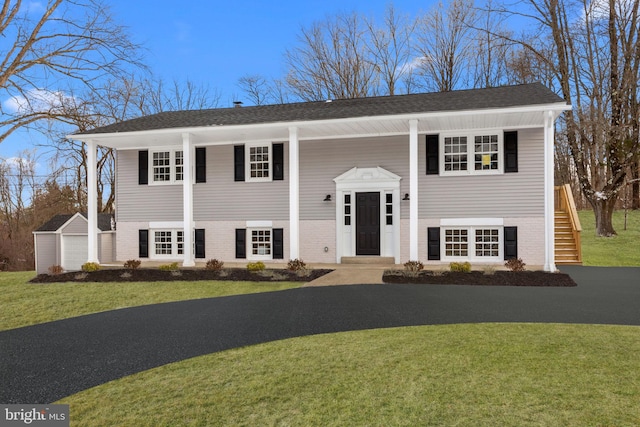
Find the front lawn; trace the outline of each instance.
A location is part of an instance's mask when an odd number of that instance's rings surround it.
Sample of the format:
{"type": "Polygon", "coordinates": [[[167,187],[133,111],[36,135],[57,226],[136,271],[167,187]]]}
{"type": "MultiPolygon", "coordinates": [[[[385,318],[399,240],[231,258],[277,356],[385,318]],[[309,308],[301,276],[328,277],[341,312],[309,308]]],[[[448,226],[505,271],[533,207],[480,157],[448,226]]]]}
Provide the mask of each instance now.
{"type": "Polygon", "coordinates": [[[244,426],[267,425],[307,426],[566,426],[640,426],[640,344],[637,327],[614,326],[538,324],[468,324],[400,328],[362,331],[297,338],[220,352],[164,366],[108,383],[63,399],[60,403],[70,404],[71,426],[187,426],[244,426]]]}
{"type": "Polygon", "coordinates": [[[4,330],[108,310],[165,302],[272,291],[299,287],[302,283],[286,282],[245,282],[223,281],[204,281],[192,282],[182,281],[164,282],[78,283],[33,284],[26,282],[35,276],[34,272],[0,272],[0,330],[4,330]]]}
{"type": "Polygon", "coordinates": [[[583,265],[594,266],[640,266],[640,211],[628,211],[627,230],[624,230],[624,210],[615,211],[613,217],[613,225],[618,235],[610,238],[595,237],[595,219],[593,211],[579,211],[579,217],[583,230],[581,234],[583,257],[583,265]]]}

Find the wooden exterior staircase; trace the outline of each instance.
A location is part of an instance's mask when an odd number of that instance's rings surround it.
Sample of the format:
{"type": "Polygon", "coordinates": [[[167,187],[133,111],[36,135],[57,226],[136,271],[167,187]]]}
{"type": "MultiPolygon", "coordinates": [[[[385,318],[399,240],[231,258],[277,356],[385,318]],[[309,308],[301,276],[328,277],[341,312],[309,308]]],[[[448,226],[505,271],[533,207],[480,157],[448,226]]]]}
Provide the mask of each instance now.
{"type": "Polygon", "coordinates": [[[582,258],[580,234],[582,230],[569,184],[555,188],[555,264],[582,264],[582,258]]]}

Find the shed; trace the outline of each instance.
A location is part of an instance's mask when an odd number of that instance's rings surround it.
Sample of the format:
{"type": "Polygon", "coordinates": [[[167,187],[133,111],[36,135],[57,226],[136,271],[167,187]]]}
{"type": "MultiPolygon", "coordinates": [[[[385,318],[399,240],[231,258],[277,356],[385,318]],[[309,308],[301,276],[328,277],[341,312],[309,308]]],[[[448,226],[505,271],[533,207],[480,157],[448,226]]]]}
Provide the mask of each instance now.
{"type": "MultiPolygon", "coordinates": [[[[88,245],[88,222],[86,213],[77,213],[73,214],[64,214],[55,216],[33,232],[34,236],[35,266],[37,274],[47,273],[50,266],[59,265],[66,271],[74,271],[81,270],[81,266],[87,261],[88,245]]],[[[98,217],[98,256],[101,263],[113,262],[115,258],[115,226],[113,214],[101,213],[98,217]]]]}

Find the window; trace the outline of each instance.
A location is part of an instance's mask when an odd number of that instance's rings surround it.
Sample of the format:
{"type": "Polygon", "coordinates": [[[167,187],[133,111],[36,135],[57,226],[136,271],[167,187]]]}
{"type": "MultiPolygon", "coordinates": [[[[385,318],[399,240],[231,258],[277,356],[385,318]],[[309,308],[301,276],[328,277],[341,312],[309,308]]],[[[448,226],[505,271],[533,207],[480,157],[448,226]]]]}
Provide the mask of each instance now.
{"type": "Polygon", "coordinates": [[[174,183],[183,181],[184,177],[183,162],[184,162],[183,153],[181,150],[174,150],[172,151],[160,151],[151,153],[151,170],[152,178],[151,182],[156,184],[161,183],[174,183]]]}
{"type": "Polygon", "coordinates": [[[468,230],[464,229],[445,229],[445,257],[468,257],[468,230]]]}
{"type": "Polygon", "coordinates": [[[184,232],[181,230],[153,230],[153,248],[152,256],[158,258],[166,257],[167,258],[176,257],[184,254],[184,232]]]}
{"type": "Polygon", "coordinates": [[[498,139],[497,135],[485,135],[483,136],[476,136],[474,149],[475,155],[475,171],[484,170],[498,170],[498,139]]]}
{"type": "Polygon", "coordinates": [[[267,181],[271,179],[270,174],[271,165],[270,156],[270,144],[263,145],[247,145],[248,150],[247,151],[248,159],[247,163],[249,168],[248,175],[248,181],[267,181]]]}
{"type": "Polygon", "coordinates": [[[386,197],[385,201],[386,213],[386,225],[393,225],[393,196],[390,192],[385,195],[386,197]]]}
{"type": "Polygon", "coordinates": [[[267,259],[271,258],[272,248],[271,229],[251,229],[251,257],[257,259],[267,259]]]}
{"type": "Polygon", "coordinates": [[[444,165],[445,171],[467,171],[467,138],[463,136],[464,137],[444,137],[444,165]]]}
{"type": "Polygon", "coordinates": [[[446,135],[442,137],[441,173],[445,175],[487,174],[502,173],[502,137],[498,134],[488,134],[486,135],[446,135]]]}
{"type": "Polygon", "coordinates": [[[344,225],[347,226],[351,225],[351,195],[349,194],[345,194],[344,197],[344,225]]]}
{"type": "Polygon", "coordinates": [[[477,229],[475,232],[475,253],[477,257],[499,257],[499,230],[495,229],[477,229]]]}
{"type": "Polygon", "coordinates": [[[492,228],[486,227],[460,227],[444,228],[444,248],[443,255],[445,258],[461,258],[474,259],[477,261],[494,261],[500,259],[501,251],[501,244],[502,228],[492,228]]]}

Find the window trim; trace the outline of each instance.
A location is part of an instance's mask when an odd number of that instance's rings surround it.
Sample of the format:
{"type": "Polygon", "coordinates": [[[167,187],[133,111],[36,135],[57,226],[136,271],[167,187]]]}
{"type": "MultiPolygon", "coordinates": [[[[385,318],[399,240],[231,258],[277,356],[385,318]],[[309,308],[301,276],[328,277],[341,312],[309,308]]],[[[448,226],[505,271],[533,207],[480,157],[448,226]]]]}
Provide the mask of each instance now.
{"type": "Polygon", "coordinates": [[[184,153],[182,148],[168,148],[164,149],[148,150],[148,185],[179,185],[183,184],[185,176],[188,175],[184,168],[184,153]],[[153,163],[154,159],[154,154],[159,153],[168,153],[169,153],[170,180],[164,181],[154,181],[154,167],[153,163]],[[182,152],[182,164],[178,166],[182,167],[182,173],[183,179],[176,179],[178,165],[176,165],[176,152],[182,152]]]}
{"type": "Polygon", "coordinates": [[[439,136],[439,171],[441,176],[457,176],[480,175],[495,175],[504,174],[504,131],[494,130],[487,131],[485,130],[480,130],[476,131],[455,132],[441,133],[439,136]],[[498,146],[497,159],[498,165],[497,169],[481,170],[475,170],[475,137],[480,136],[493,136],[497,136],[498,146]],[[466,137],[467,141],[467,170],[463,170],[449,171],[445,170],[445,138],[451,138],[454,137],[466,137]]]}
{"type": "Polygon", "coordinates": [[[247,227],[247,240],[246,245],[247,247],[246,256],[248,260],[262,261],[266,261],[273,260],[274,248],[274,238],[273,227],[266,227],[257,226],[253,227],[247,227]],[[269,255],[258,255],[253,253],[253,232],[268,231],[269,233],[269,255]]]}
{"type": "Polygon", "coordinates": [[[245,182],[269,182],[273,181],[273,143],[269,142],[253,142],[245,144],[245,160],[245,182]],[[268,177],[251,177],[251,148],[255,148],[258,147],[268,147],[268,177]]]}
{"type": "Polygon", "coordinates": [[[455,225],[451,224],[441,224],[440,259],[444,262],[455,262],[466,261],[478,263],[491,263],[502,262],[504,258],[504,225],[499,225],[492,221],[492,222],[484,224],[459,224],[455,225]],[[479,256],[476,252],[476,231],[479,230],[498,230],[498,256],[479,256]],[[447,230],[467,230],[467,245],[468,256],[448,256],[446,253],[446,234],[447,230]]]}
{"type": "Polygon", "coordinates": [[[184,229],[166,228],[153,228],[149,229],[150,237],[150,242],[149,259],[178,259],[184,255],[184,235],[180,242],[178,239],[178,233],[183,233],[184,229]],[[160,232],[171,233],[171,254],[158,254],[156,251],[156,233],[160,232]],[[179,246],[183,245],[183,253],[179,254],[179,246]]]}

